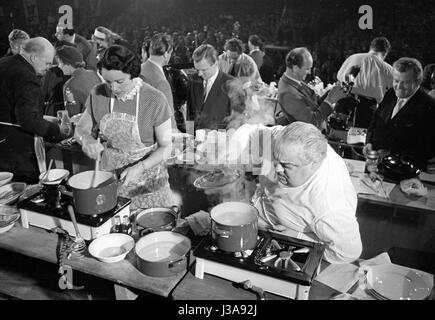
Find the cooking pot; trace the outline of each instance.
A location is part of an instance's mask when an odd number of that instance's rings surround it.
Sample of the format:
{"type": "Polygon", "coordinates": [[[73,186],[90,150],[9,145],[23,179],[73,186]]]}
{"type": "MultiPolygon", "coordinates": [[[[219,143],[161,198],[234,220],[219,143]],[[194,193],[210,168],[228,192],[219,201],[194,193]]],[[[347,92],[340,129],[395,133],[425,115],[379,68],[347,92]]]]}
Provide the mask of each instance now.
{"type": "Polygon", "coordinates": [[[212,208],[210,213],[212,224],[212,238],[218,248],[227,252],[237,252],[254,249],[257,241],[258,227],[258,211],[256,208],[249,204],[241,202],[224,202],[212,208]]]}
{"type": "Polygon", "coordinates": [[[117,206],[117,193],[118,181],[113,173],[104,171],[97,171],[95,183],[96,187],[94,189],[91,185],[94,172],[93,170],[79,173],[71,177],[68,181],[68,185],[72,188],[75,211],[80,214],[87,215],[96,215],[108,212],[117,206]]]}
{"type": "Polygon", "coordinates": [[[149,233],[159,231],[171,231],[176,225],[176,221],[179,217],[179,208],[176,206],[169,208],[154,208],[146,209],[138,213],[137,214],[135,219],[136,225],[140,231],[140,235],[143,236],[149,233]]]}
{"type": "Polygon", "coordinates": [[[420,174],[420,170],[414,162],[410,159],[408,157],[395,154],[396,155],[388,155],[383,158],[378,165],[379,173],[383,175],[385,179],[397,183],[403,180],[414,178],[420,174]]]}
{"type": "Polygon", "coordinates": [[[138,270],[147,275],[154,277],[163,277],[174,276],[188,269],[191,246],[191,242],[190,239],[178,233],[169,231],[161,231],[157,232],[154,232],[143,237],[135,244],[135,251],[137,259],[137,266],[138,270]]]}

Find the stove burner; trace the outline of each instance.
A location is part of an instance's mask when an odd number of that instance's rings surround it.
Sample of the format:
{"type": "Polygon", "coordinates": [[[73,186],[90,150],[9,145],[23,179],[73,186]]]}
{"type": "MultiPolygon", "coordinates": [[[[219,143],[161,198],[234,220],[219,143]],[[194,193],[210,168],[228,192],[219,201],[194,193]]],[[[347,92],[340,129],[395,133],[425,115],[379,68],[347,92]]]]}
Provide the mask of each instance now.
{"type": "MultiPolygon", "coordinates": [[[[68,205],[73,205],[73,196],[63,190],[59,190],[65,186],[61,186],[57,190],[60,194],[60,198],[59,203],[55,202],[47,202],[47,195],[44,191],[44,189],[30,197],[18,203],[19,208],[31,211],[61,219],[70,221],[71,219],[67,209],[68,205]]],[[[118,202],[115,208],[107,212],[92,216],[76,213],[76,219],[78,224],[94,227],[98,227],[102,225],[131,203],[131,200],[126,198],[118,197],[118,202]]],[[[48,189],[49,193],[48,197],[55,195],[54,189],[48,189]]]]}
{"type": "Polygon", "coordinates": [[[61,193],[60,188],[56,185],[43,185],[41,192],[42,192],[42,196],[44,200],[46,207],[50,209],[60,209],[61,207],[61,193]]]}
{"type": "Polygon", "coordinates": [[[204,272],[237,282],[248,279],[256,286],[277,294],[298,299],[308,299],[309,287],[318,272],[325,248],[323,244],[310,242],[279,234],[259,230],[257,243],[253,250],[245,252],[230,253],[218,249],[213,251],[209,248],[214,245],[212,237],[207,237],[194,249],[193,254],[197,259],[197,267],[194,274],[198,278],[203,279],[204,272]],[[295,292],[293,285],[302,285],[295,292]]]}

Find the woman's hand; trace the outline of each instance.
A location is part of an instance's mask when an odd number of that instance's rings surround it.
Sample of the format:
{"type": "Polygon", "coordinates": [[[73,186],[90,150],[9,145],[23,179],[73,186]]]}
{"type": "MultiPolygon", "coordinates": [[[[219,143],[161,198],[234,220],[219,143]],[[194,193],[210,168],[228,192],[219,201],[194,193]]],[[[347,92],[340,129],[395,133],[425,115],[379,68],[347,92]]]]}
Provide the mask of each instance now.
{"type": "Polygon", "coordinates": [[[82,149],[85,154],[92,159],[93,159],[97,160],[101,154],[101,153],[104,149],[104,146],[96,140],[90,136],[84,136],[82,139],[82,149]]]}
{"type": "Polygon", "coordinates": [[[139,177],[142,171],[146,169],[146,161],[142,161],[133,166],[126,168],[120,175],[120,180],[124,182],[122,184],[127,185],[134,180],[137,180],[137,177],[139,177]]]}

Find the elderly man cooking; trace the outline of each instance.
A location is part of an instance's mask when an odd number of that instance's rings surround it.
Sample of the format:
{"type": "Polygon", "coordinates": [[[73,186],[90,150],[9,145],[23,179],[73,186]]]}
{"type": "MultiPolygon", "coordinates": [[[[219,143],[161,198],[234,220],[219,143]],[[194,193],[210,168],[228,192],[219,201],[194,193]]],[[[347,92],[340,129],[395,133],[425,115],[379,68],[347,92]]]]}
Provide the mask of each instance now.
{"type": "MultiPolygon", "coordinates": [[[[257,203],[260,212],[259,227],[269,229],[297,238],[325,243],[327,247],[325,251],[324,258],[331,263],[346,263],[358,259],[362,251],[362,246],[358,223],[356,218],[357,196],[344,161],[327,143],[326,139],[314,125],[301,122],[295,122],[285,127],[261,128],[271,132],[272,158],[272,165],[269,171],[260,176],[260,187],[265,190],[264,207],[257,203]]],[[[263,166],[268,162],[263,159],[263,166]]]]}

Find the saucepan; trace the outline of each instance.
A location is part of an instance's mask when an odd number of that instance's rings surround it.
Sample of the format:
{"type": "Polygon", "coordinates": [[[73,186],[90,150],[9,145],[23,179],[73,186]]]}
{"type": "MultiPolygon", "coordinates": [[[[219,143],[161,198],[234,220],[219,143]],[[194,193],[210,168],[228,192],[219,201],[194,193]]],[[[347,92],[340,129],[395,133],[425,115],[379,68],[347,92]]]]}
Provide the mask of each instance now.
{"type": "Polygon", "coordinates": [[[228,252],[237,252],[254,249],[257,243],[258,225],[258,210],[253,206],[249,204],[241,202],[224,202],[212,208],[210,213],[212,224],[212,238],[219,249],[228,252]]]}
{"type": "Polygon", "coordinates": [[[152,208],[146,209],[137,213],[135,220],[137,226],[141,236],[143,236],[149,233],[159,231],[170,231],[176,226],[176,222],[179,217],[180,212],[178,206],[173,206],[170,208],[152,208]]]}
{"type": "Polygon", "coordinates": [[[160,231],[151,233],[143,237],[136,243],[135,248],[137,267],[139,271],[149,276],[156,277],[163,277],[174,276],[184,271],[188,268],[190,255],[191,245],[190,239],[185,236],[175,232],[167,231],[160,231]]]}
{"type": "Polygon", "coordinates": [[[95,182],[96,187],[92,187],[92,182],[94,171],[92,170],[79,173],[72,176],[68,181],[68,185],[72,188],[75,210],[77,213],[87,215],[96,215],[108,212],[108,211],[113,209],[117,204],[117,194],[118,182],[115,175],[113,173],[104,171],[96,171],[95,182]]]}

